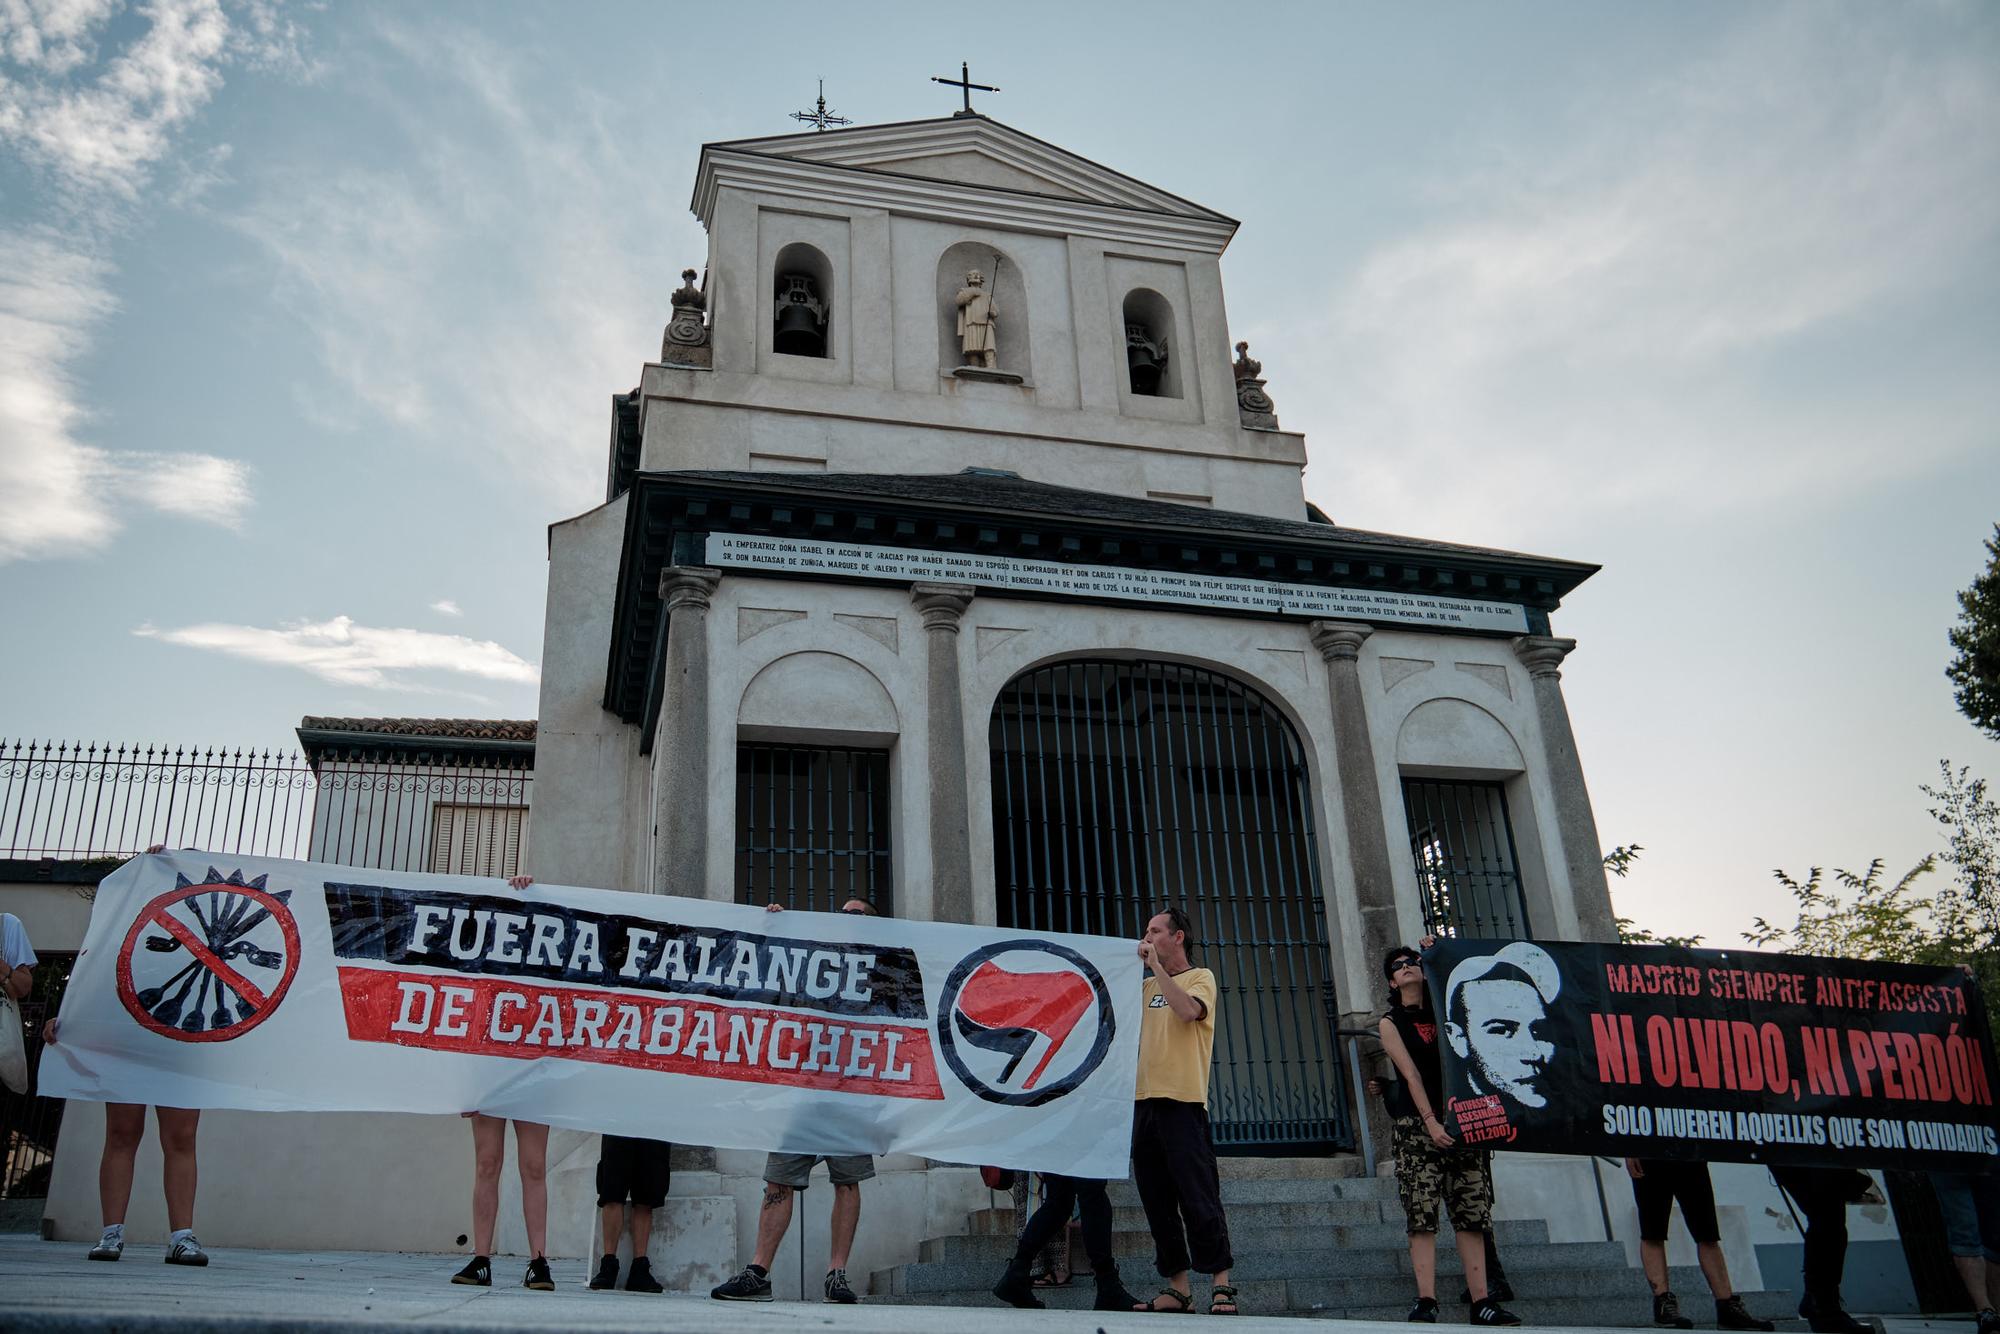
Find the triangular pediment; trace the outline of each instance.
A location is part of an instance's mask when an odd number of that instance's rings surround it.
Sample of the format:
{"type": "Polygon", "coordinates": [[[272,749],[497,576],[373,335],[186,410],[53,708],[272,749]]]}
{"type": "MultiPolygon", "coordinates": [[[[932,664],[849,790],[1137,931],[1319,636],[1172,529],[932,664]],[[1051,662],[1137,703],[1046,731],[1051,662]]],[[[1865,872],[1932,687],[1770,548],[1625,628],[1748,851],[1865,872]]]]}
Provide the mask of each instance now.
{"type": "Polygon", "coordinates": [[[955,116],[937,119],[709,144],[709,151],[743,153],[1097,205],[1224,222],[1234,220],[984,116],[955,116]]]}

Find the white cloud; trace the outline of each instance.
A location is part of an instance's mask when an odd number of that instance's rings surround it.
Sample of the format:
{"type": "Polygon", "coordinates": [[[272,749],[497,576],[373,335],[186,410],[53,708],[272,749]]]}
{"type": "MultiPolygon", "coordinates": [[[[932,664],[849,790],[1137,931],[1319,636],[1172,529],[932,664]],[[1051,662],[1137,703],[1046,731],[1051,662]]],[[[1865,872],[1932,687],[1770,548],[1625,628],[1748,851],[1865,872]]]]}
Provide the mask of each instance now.
{"type": "MultiPolygon", "coordinates": [[[[1866,376],[1831,376],[1821,392],[1769,391],[1762,376],[1807,338],[1871,340],[1875,326],[1982,266],[2000,228],[2000,77],[1979,46],[1954,28],[1970,11],[1930,10],[1931,24],[1905,24],[1909,10],[1759,9],[1710,56],[1649,86],[1612,88],[1577,110],[1574,137],[1550,151],[1509,145],[1437,187],[1436,221],[1370,253],[1340,290],[1306,360],[1336,373],[1280,394],[1291,426],[1308,424],[1341,483],[1336,492],[1316,470],[1314,492],[1343,520],[1506,540],[1510,513],[1543,527],[1552,487],[1572,514],[1611,505],[1698,511],[1760,502],[1776,492],[1840,494],[1991,443],[1981,424],[1998,404],[1990,384],[1927,385],[1923,392],[1872,393],[1866,376]]],[[[1883,364],[1899,349],[1889,337],[1861,365],[1883,364]]]]}
{"type": "Polygon", "coordinates": [[[250,504],[249,471],[242,463],[204,454],[113,451],[81,443],[77,431],[89,419],[71,366],[88,350],[94,327],[117,308],[105,284],[110,266],[51,233],[0,231],[0,561],[82,553],[103,547],[120,528],[120,509],[134,505],[234,528],[250,504]]]}
{"type": "Polygon", "coordinates": [[[495,642],[405,628],[359,626],[344,614],[323,622],[293,621],[274,629],[240,625],[210,623],[163,630],[147,624],[132,631],[135,635],[258,662],[297,668],[333,684],[389,690],[425,690],[419,674],[444,673],[517,684],[535,684],[540,678],[536,667],[495,642]]]}
{"type": "Polygon", "coordinates": [[[441,599],[429,605],[432,610],[444,615],[456,618],[464,615],[463,611],[455,601],[450,599],[441,599]]]}

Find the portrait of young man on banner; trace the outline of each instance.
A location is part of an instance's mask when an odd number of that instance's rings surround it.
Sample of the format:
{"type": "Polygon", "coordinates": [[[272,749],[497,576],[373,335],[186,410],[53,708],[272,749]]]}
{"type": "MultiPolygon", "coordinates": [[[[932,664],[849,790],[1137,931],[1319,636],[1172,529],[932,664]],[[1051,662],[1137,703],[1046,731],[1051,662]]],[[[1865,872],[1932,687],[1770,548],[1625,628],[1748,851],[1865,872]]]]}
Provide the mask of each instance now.
{"type": "Polygon", "coordinates": [[[1990,1036],[1974,980],[1961,969],[1765,953],[1589,943],[1444,939],[1425,954],[1426,974],[1442,1030],[1445,1119],[1453,1136],[1467,1145],[1532,1152],[1784,1164],[1900,1167],[1918,1170],[1980,1170],[2000,1156],[1990,1036]]]}

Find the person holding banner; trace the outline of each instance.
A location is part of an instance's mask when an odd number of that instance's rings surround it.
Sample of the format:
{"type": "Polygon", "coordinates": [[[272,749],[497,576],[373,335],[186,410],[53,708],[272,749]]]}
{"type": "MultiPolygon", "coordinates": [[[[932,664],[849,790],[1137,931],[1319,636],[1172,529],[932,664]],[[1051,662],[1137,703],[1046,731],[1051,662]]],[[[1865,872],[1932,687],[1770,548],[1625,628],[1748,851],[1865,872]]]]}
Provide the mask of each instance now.
{"type": "MultiPolygon", "coordinates": [[[[862,1182],[876,1175],[872,1155],[823,1155],[773,1152],[768,1156],[765,1172],[766,1185],[759,1214],[756,1244],[751,1263],[736,1276],[712,1289],[710,1295],[715,1300],[768,1302],[775,1299],[768,1273],[793,1215],[794,1193],[808,1188],[813,1167],[824,1159],[834,1194],[830,1223],[828,1268],[823,1283],[823,1300],[833,1304],[855,1304],[859,1299],[845,1273],[860,1215],[862,1182]]],[[[864,899],[846,900],[837,911],[849,915],[876,916],[876,909],[864,899]]],[[[767,904],[767,913],[783,912],[782,904],[767,904]]]]}
{"type": "Polygon", "coordinates": [[[1391,985],[1388,1010],[1378,1027],[1382,1044],[1405,1085],[1417,1115],[1395,1118],[1392,1139],[1399,1190],[1406,1217],[1409,1251],[1418,1294],[1407,1318],[1412,1323],[1437,1323],[1439,1307],[1435,1296],[1436,1234],[1440,1205],[1448,1207],[1470,1298],[1470,1322],[1477,1325],[1512,1326],[1523,1323],[1488,1294],[1483,1234],[1490,1229],[1492,1198],[1487,1154],[1456,1143],[1443,1126],[1436,1110],[1444,1105],[1438,1020],[1430,1004],[1422,956],[1414,949],[1401,945],[1384,956],[1383,973],[1391,985]]]}
{"type": "Polygon", "coordinates": [[[1193,1311],[1190,1269],[1212,1275],[1210,1315],[1237,1315],[1237,1289],[1229,1282],[1233,1260],[1206,1108],[1215,1030],[1216,979],[1210,969],[1194,967],[1189,958],[1191,924],[1180,908],[1166,908],[1150,919],[1137,951],[1151,973],[1144,983],[1132,1149],[1133,1176],[1156,1248],[1156,1268],[1167,1283],[1151,1303],[1135,1304],[1136,1309],[1172,1313],[1193,1311]]]}
{"type": "Polygon", "coordinates": [[[1044,1173],[1045,1200],[1023,1228],[1013,1260],[992,1290],[995,1297],[1019,1309],[1043,1309],[1045,1304],[1034,1295],[1030,1272],[1035,1256],[1066,1227],[1073,1210],[1080,1211],[1084,1244],[1096,1282],[1095,1311],[1130,1311],[1144,1304],[1123,1285],[1112,1249],[1112,1210],[1105,1181],[1044,1173]]]}
{"type": "Polygon", "coordinates": [[[1777,1184],[1804,1216],[1802,1273],[1804,1294],[1798,1309],[1814,1334],[1871,1334],[1872,1327],[1843,1310],[1840,1290],[1848,1241],[1846,1210],[1849,1204],[1863,1201],[1875,1187],[1868,1175],[1853,1168],[1774,1165],[1769,1169],[1777,1184]]]}
{"type": "MultiPolygon", "coordinates": [[[[507,1119],[475,1111],[460,1113],[472,1122],[475,1152],[475,1176],[472,1196],[474,1256],[451,1279],[454,1284],[491,1287],[491,1263],[498,1212],[499,1178],[504,1162],[507,1119]]],[[[535,1291],[553,1291],[555,1286],[545,1253],[547,1208],[546,1157],[549,1126],[515,1119],[517,1169],[521,1180],[522,1206],[531,1257],[522,1286],[535,1291]]],[[[534,879],[520,874],[507,882],[516,891],[525,890],[534,879]]]]}
{"type": "Polygon", "coordinates": [[[1698,1263],[1715,1301],[1717,1328],[1726,1331],[1773,1331],[1774,1323],[1752,1316],[1734,1290],[1720,1241],[1720,1230],[1708,1164],[1699,1161],[1645,1160],[1629,1157],[1623,1161],[1632,1186],[1639,1219],[1641,1267],[1654,1293],[1654,1325],[1661,1328],[1693,1329],[1694,1321],[1680,1313],[1677,1296],[1669,1289],[1666,1244],[1673,1205],[1679,1201],[1685,1226],[1696,1245],[1698,1263]]]}

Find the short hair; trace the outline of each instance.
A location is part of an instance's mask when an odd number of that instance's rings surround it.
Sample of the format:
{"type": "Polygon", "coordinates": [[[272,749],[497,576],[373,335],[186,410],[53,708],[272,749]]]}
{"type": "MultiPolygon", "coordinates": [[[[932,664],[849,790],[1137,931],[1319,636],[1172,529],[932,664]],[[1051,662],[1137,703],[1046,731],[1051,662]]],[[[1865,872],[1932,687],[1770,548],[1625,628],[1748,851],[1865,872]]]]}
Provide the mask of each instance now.
{"type": "Polygon", "coordinates": [[[1191,954],[1197,943],[1191,921],[1186,912],[1177,906],[1165,905],[1158,909],[1156,916],[1163,914],[1168,916],[1171,930],[1181,933],[1183,937],[1183,948],[1191,954]]]}
{"type": "Polygon", "coordinates": [[[845,910],[846,903],[859,903],[865,915],[875,916],[879,915],[878,910],[870,900],[859,895],[851,895],[841,904],[841,910],[845,910]]]}

